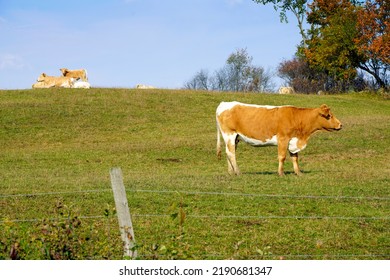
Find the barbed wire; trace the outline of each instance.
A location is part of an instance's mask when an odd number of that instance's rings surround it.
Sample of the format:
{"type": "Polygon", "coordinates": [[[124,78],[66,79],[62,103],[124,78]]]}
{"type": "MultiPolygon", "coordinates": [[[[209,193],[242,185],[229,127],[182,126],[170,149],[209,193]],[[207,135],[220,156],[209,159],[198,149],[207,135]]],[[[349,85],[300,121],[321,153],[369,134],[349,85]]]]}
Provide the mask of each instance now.
{"type": "MultiPolygon", "coordinates": [[[[327,220],[331,219],[342,220],[389,220],[390,216],[380,216],[382,217],[374,216],[369,217],[359,216],[360,217],[346,216],[300,216],[296,215],[288,216],[266,215],[262,216],[250,215],[187,215],[186,217],[192,218],[205,219],[297,219],[295,220],[304,219],[309,219],[318,220],[322,219],[327,220]]],[[[170,215],[162,214],[137,214],[131,216],[136,217],[162,217],[166,216],[170,217],[170,215]]]]}
{"type": "MultiPolygon", "coordinates": [[[[61,217],[55,218],[51,217],[53,218],[45,218],[37,219],[39,218],[23,219],[10,219],[0,220],[0,224],[9,223],[35,223],[47,221],[54,221],[63,220],[67,220],[70,218],[68,217],[61,217]]],[[[111,217],[111,218],[104,215],[83,216],[80,216],[74,215],[78,217],[76,218],[83,219],[98,219],[107,218],[112,219],[115,217],[111,217]]]]}
{"type": "MultiPolygon", "coordinates": [[[[175,193],[193,195],[215,195],[234,196],[257,197],[281,199],[289,198],[294,199],[324,199],[347,200],[381,200],[385,201],[390,200],[390,197],[375,197],[335,196],[326,195],[322,196],[312,195],[258,194],[231,192],[206,192],[166,190],[150,190],[126,188],[126,191],[133,192],[149,193],[170,194],[175,193]]],[[[352,216],[321,216],[317,215],[313,216],[291,215],[290,216],[266,215],[189,215],[185,215],[189,219],[230,219],[237,220],[246,219],[269,220],[273,219],[308,220],[386,220],[390,220],[390,216],[385,216],[381,217],[375,216],[368,217],[360,216],[356,217],[352,216]]],[[[24,194],[12,194],[0,195],[0,198],[25,197],[43,196],[50,195],[68,195],[84,193],[97,193],[112,192],[112,189],[96,189],[92,190],[67,191],[57,192],[48,192],[24,194]]],[[[367,259],[390,258],[389,254],[373,254],[353,255],[341,254],[343,255],[331,254],[326,254],[326,259],[367,259]]],[[[325,255],[312,255],[308,254],[296,255],[283,255],[274,254],[267,256],[262,257],[270,259],[274,258],[293,259],[322,259],[325,255]]],[[[14,223],[37,223],[47,221],[65,220],[70,218],[63,217],[61,218],[23,219],[1,220],[0,225],[7,222],[14,223]]],[[[171,218],[170,214],[133,214],[132,216],[135,220],[145,218],[171,218]]],[[[91,216],[78,216],[79,219],[91,220],[94,219],[108,219],[112,220],[118,218],[113,215],[93,215],[91,216]]],[[[164,255],[147,254],[139,256],[146,258],[164,258],[164,255]]],[[[226,258],[226,255],[201,255],[207,258],[226,258]]],[[[258,259],[259,255],[244,256],[249,259],[254,258],[258,259]]]]}
{"type": "MultiPolygon", "coordinates": [[[[376,259],[381,258],[389,258],[390,256],[389,254],[350,254],[352,255],[344,254],[322,254],[324,255],[317,254],[313,255],[307,254],[295,254],[297,255],[281,254],[255,255],[245,255],[245,260],[255,259],[259,261],[259,258],[266,260],[279,259],[277,260],[284,259],[324,259],[325,256],[327,260],[338,259],[356,259],[354,258],[363,259],[367,259],[372,258],[376,259]]],[[[227,255],[217,254],[204,254],[202,260],[213,259],[221,260],[222,259],[226,259],[227,255]]],[[[142,257],[150,259],[153,258],[159,258],[163,259],[167,257],[166,255],[158,254],[141,254],[137,257],[142,257]]],[[[240,255],[235,256],[233,252],[231,259],[240,259],[240,255]]]]}
{"type": "MultiPolygon", "coordinates": [[[[301,220],[305,219],[310,220],[390,220],[390,216],[355,216],[357,217],[349,216],[309,216],[293,215],[289,216],[265,215],[261,216],[251,215],[186,215],[187,218],[204,219],[257,219],[261,220],[272,219],[282,219],[301,220]]],[[[24,219],[18,219],[6,220],[0,221],[0,225],[7,222],[16,223],[30,222],[32,223],[45,221],[46,220],[50,221],[61,220],[65,220],[69,218],[64,217],[60,218],[24,219]]],[[[134,218],[141,217],[139,218],[145,217],[168,218],[172,216],[168,214],[135,214],[130,216],[134,218]]],[[[92,216],[78,216],[79,219],[113,219],[116,217],[108,217],[104,215],[94,215],[92,216]]]]}
{"type": "Polygon", "coordinates": [[[206,192],[184,191],[176,191],[164,190],[160,191],[154,190],[139,190],[135,189],[130,191],[137,192],[147,192],[154,193],[152,192],[163,193],[179,193],[195,195],[215,195],[238,196],[260,197],[273,198],[282,198],[317,199],[340,199],[363,200],[390,200],[390,197],[368,197],[360,196],[362,197],[348,196],[323,196],[317,195],[319,196],[313,195],[296,195],[274,194],[259,194],[249,193],[227,192],[206,192]]]}
{"type": "MultiPolygon", "coordinates": [[[[390,197],[371,197],[341,196],[332,196],[326,195],[322,196],[312,195],[297,195],[275,194],[258,194],[250,193],[228,192],[210,192],[190,191],[156,190],[151,190],[127,188],[126,191],[133,192],[167,194],[171,194],[175,193],[191,195],[213,195],[234,196],[253,197],[291,199],[319,199],[350,200],[390,200],[390,197]]],[[[310,216],[294,215],[286,216],[268,215],[270,216],[238,215],[213,216],[207,215],[188,215],[187,217],[202,219],[216,218],[221,219],[293,219],[297,220],[304,219],[319,220],[323,219],[350,220],[386,220],[390,219],[390,216],[374,216],[368,217],[361,216],[357,217],[345,216],[310,216]]],[[[8,194],[0,195],[0,198],[26,197],[58,195],[68,195],[84,193],[97,193],[112,192],[112,189],[91,189],[89,190],[81,190],[53,192],[47,192],[23,194],[8,194]]],[[[132,217],[165,217],[170,215],[160,214],[136,214],[132,217]]],[[[14,223],[25,222],[38,222],[44,219],[15,219],[9,221],[14,223]]],[[[79,219],[88,219],[107,218],[106,216],[100,215],[95,216],[80,216],[79,219]]],[[[55,218],[49,218],[48,220],[55,220],[55,218]]],[[[0,223],[4,223],[1,220],[0,223]]]]}
{"type": "Polygon", "coordinates": [[[83,193],[97,193],[108,192],[112,192],[112,190],[110,189],[97,189],[93,190],[82,190],[76,191],[78,190],[70,191],[48,192],[35,193],[31,193],[25,194],[27,193],[15,194],[6,194],[0,195],[0,198],[4,198],[21,197],[30,197],[39,196],[62,195],[78,194],[83,193]]]}
{"type": "MultiPolygon", "coordinates": [[[[390,200],[390,197],[350,196],[341,196],[319,195],[299,195],[277,194],[260,194],[250,193],[228,192],[212,192],[190,191],[164,190],[152,190],[138,189],[126,188],[126,191],[133,192],[155,193],[159,193],[161,194],[165,193],[170,194],[175,193],[191,195],[214,195],[237,196],[255,197],[276,198],[282,198],[305,199],[324,199],[347,200],[390,200]]],[[[0,195],[0,198],[23,197],[43,196],[50,195],[67,195],[85,193],[95,193],[112,192],[112,189],[93,189],[91,190],[68,191],[56,192],[44,192],[40,193],[18,194],[6,194],[0,195]]]]}

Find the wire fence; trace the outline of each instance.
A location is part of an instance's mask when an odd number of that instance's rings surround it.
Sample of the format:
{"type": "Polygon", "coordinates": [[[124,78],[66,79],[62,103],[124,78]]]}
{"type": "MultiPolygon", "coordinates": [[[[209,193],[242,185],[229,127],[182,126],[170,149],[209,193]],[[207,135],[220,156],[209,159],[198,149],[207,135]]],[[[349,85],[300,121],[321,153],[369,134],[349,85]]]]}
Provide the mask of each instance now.
{"type": "MultiPolygon", "coordinates": [[[[178,193],[190,195],[216,195],[233,196],[256,197],[283,198],[310,199],[332,199],[339,200],[343,199],[348,200],[390,200],[390,197],[360,196],[347,196],[307,195],[295,195],[273,194],[257,194],[249,193],[227,192],[211,192],[189,191],[165,190],[156,190],[134,189],[126,188],[127,192],[161,193],[167,193],[169,194],[178,193]]],[[[85,193],[95,193],[112,192],[112,189],[93,189],[91,190],[68,191],[56,192],[51,192],[31,193],[27,194],[23,193],[19,194],[8,194],[0,195],[0,198],[17,197],[25,197],[53,195],[67,195],[85,193]]]]}
{"type": "MultiPolygon", "coordinates": [[[[222,196],[232,196],[253,197],[257,197],[273,199],[300,199],[323,200],[353,200],[360,201],[364,200],[371,201],[390,201],[390,197],[362,196],[340,196],[318,195],[296,195],[274,194],[259,194],[249,193],[227,192],[211,192],[189,191],[179,191],[179,193],[189,195],[222,196]]],[[[294,215],[281,216],[275,215],[201,215],[189,215],[187,217],[198,219],[264,219],[292,219],[297,220],[301,219],[318,220],[323,219],[346,220],[390,220],[390,216],[324,216],[316,215],[312,216],[294,215]]],[[[68,191],[31,193],[11,194],[6,194],[0,195],[0,199],[23,197],[27,198],[43,196],[48,196],[69,195],[85,193],[103,193],[112,192],[112,189],[89,189],[91,190],[68,191]]],[[[170,190],[151,190],[126,188],[127,193],[135,192],[142,193],[169,194],[177,194],[178,191],[170,190]]],[[[143,214],[134,214],[133,217],[170,217],[166,214],[154,214],[147,213],[143,214]]],[[[14,219],[9,221],[16,223],[21,222],[38,222],[42,219],[14,219]]],[[[80,216],[79,219],[94,219],[107,218],[105,215],[94,215],[92,216],[80,216]]],[[[1,224],[5,221],[0,221],[1,224]]]]}
{"type": "MultiPolygon", "coordinates": [[[[267,199],[299,199],[337,201],[353,201],[357,203],[364,201],[376,201],[377,203],[390,201],[390,197],[366,196],[348,196],[342,195],[338,196],[326,195],[308,195],[274,194],[247,193],[231,192],[189,191],[136,189],[132,188],[126,188],[126,194],[137,193],[166,194],[174,194],[212,196],[221,196],[230,197],[234,196],[241,197],[257,197],[267,199]]],[[[380,220],[388,222],[390,219],[390,215],[378,216],[358,216],[302,215],[196,215],[188,214],[186,218],[197,219],[217,219],[222,220],[226,219],[243,220],[332,220],[373,220],[371,221],[380,220]]],[[[105,193],[111,193],[112,189],[94,189],[65,191],[30,193],[8,194],[1,194],[0,199],[26,198],[71,195],[88,194],[105,193]]],[[[374,252],[371,254],[347,254],[327,253],[326,257],[332,259],[362,259],[390,258],[389,250],[382,253],[374,252]]],[[[141,213],[143,214],[133,214],[132,218],[169,218],[170,214],[141,213]]],[[[289,255],[283,256],[289,259],[319,259],[324,258],[324,255],[318,255],[303,254],[299,255],[289,255]]],[[[117,219],[113,216],[108,217],[104,215],[82,215],[77,218],[86,220],[101,219],[117,219]]],[[[43,220],[34,218],[28,219],[18,219],[7,220],[7,222],[18,223],[37,223],[43,220]]],[[[206,257],[220,259],[227,256],[211,254],[206,257]]],[[[155,257],[157,255],[149,255],[145,254],[138,257],[145,258],[155,257]]],[[[246,255],[247,258],[254,258],[259,257],[258,255],[246,255]]],[[[60,218],[45,218],[45,220],[57,220],[60,218]]],[[[6,223],[4,220],[0,220],[0,224],[6,223]]],[[[65,217],[60,219],[66,219],[65,217]]]]}

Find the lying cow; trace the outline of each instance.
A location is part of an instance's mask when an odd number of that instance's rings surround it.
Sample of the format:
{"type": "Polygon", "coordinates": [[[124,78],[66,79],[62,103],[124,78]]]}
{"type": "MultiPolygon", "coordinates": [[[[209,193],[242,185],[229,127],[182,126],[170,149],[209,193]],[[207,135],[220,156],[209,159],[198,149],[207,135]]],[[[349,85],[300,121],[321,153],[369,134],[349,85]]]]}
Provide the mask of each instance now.
{"type": "Polygon", "coordinates": [[[295,92],[293,88],[291,87],[280,87],[279,90],[279,94],[294,94],[295,92]]]}
{"type": "Polygon", "coordinates": [[[61,77],[49,76],[44,73],[43,73],[38,77],[37,82],[39,83],[34,84],[33,87],[34,88],[42,87],[47,88],[52,87],[56,87],[71,88],[72,87],[75,80],[74,78],[65,77],[61,77]]]}
{"type": "Polygon", "coordinates": [[[33,89],[38,88],[48,88],[55,87],[55,84],[53,82],[49,82],[39,81],[41,82],[37,82],[32,85],[32,87],[33,89]]]}
{"type": "Polygon", "coordinates": [[[78,80],[76,82],[75,80],[72,86],[72,88],[81,88],[88,89],[92,86],[87,82],[78,80]]]}
{"type": "Polygon", "coordinates": [[[60,70],[64,77],[75,78],[76,80],[79,79],[86,82],[88,81],[87,72],[85,69],[71,70],[70,70],[66,68],[61,68],[60,70]]]}
{"type": "Polygon", "coordinates": [[[240,174],[235,155],[237,145],[239,141],[243,141],[253,146],[258,147],[274,145],[278,146],[278,157],[279,163],[278,172],[280,176],[284,175],[283,167],[287,151],[288,150],[292,159],[294,171],[297,175],[301,174],[298,164],[298,152],[302,151],[306,146],[311,134],[319,130],[333,131],[342,129],[342,124],[337,118],[333,116],[328,106],[324,104],[317,108],[299,108],[291,106],[265,106],[246,104],[235,102],[221,102],[216,111],[217,131],[217,154],[219,158],[221,157],[220,138],[221,133],[226,145],[226,150],[228,165],[228,170],[230,174],[240,174]]]}
{"type": "Polygon", "coordinates": [[[155,87],[149,85],[137,84],[136,87],[138,89],[155,89],[155,87]]]}

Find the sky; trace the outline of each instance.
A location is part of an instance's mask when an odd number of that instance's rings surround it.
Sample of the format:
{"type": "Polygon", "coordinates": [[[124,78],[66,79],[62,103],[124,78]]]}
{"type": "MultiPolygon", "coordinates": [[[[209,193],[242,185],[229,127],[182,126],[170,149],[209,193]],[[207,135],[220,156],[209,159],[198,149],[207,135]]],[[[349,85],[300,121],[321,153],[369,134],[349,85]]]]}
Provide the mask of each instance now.
{"type": "MultiPolygon", "coordinates": [[[[61,76],[59,68],[78,69],[87,69],[89,81],[92,87],[107,87],[132,88],[139,84],[151,85],[160,88],[179,89],[201,69],[207,70],[210,74],[224,66],[228,56],[238,49],[246,48],[248,53],[253,57],[252,64],[276,72],[277,65],[284,60],[292,58],[300,41],[300,36],[294,17],[290,14],[288,24],[280,22],[279,13],[270,5],[259,5],[250,0],[60,0],[0,0],[0,89],[21,89],[30,88],[42,72],[52,76],[61,76]]],[[[280,79],[274,79],[276,88],[283,83],[280,79]]]]}

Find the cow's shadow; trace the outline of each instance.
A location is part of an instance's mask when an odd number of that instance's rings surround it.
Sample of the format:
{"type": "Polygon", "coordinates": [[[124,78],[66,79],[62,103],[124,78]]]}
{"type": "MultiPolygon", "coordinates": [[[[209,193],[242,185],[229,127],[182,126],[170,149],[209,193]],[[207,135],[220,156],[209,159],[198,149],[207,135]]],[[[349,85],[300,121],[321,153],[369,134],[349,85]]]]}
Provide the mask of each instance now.
{"type": "Polygon", "coordinates": [[[279,174],[277,172],[267,171],[259,171],[257,172],[242,172],[243,175],[275,175],[279,174]]]}
{"type": "MultiPolygon", "coordinates": [[[[259,171],[255,172],[242,172],[243,175],[278,175],[278,172],[272,171],[259,171]]],[[[295,171],[284,171],[285,175],[297,175],[293,172],[295,171]]],[[[314,172],[312,171],[305,171],[301,170],[302,174],[303,175],[309,174],[314,172]]]]}

